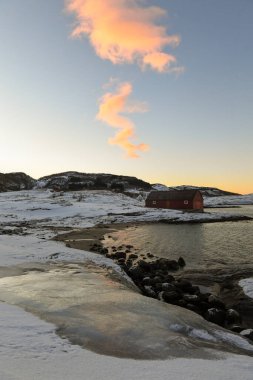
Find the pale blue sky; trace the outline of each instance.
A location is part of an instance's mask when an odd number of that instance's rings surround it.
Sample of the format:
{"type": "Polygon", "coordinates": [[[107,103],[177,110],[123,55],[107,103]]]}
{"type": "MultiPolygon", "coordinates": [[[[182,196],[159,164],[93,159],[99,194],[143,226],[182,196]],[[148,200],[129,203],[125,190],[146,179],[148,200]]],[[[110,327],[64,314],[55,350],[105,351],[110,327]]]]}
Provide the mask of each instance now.
{"type": "Polygon", "coordinates": [[[173,52],[179,63],[185,67],[185,72],[177,77],[171,74],[160,74],[147,70],[143,72],[135,65],[116,66],[97,57],[86,38],[74,40],[69,37],[75,19],[64,12],[64,0],[0,0],[0,126],[1,130],[0,149],[0,172],[24,171],[36,178],[47,174],[69,170],[88,172],[106,172],[136,176],[148,181],[165,183],[169,185],[189,184],[214,186],[241,192],[253,192],[253,131],[252,127],[253,115],[253,22],[253,0],[149,0],[148,4],[159,5],[168,10],[169,16],[164,22],[168,27],[169,32],[179,34],[183,41],[173,52]],[[111,128],[95,120],[98,109],[98,100],[104,93],[103,86],[112,76],[124,81],[130,81],[133,85],[133,98],[148,103],[149,113],[130,116],[135,120],[138,140],[151,146],[150,152],[142,153],[140,159],[125,159],[124,154],[118,147],[108,145],[107,140],[115,134],[111,128]]]}

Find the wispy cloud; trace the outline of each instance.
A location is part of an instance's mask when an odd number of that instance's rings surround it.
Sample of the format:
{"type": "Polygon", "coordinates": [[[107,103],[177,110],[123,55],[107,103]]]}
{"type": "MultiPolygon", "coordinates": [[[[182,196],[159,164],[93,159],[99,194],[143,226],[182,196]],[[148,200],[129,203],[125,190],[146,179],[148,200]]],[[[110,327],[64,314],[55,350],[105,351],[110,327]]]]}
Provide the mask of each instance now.
{"type": "Polygon", "coordinates": [[[145,0],[66,0],[66,7],[69,12],[73,12],[76,16],[77,22],[72,34],[73,37],[79,37],[83,35],[87,35],[98,56],[104,59],[110,60],[113,64],[132,63],[136,63],[143,69],[149,67],[158,72],[179,71],[176,58],[175,56],[164,51],[167,46],[176,47],[180,42],[180,37],[177,35],[169,35],[165,26],[158,23],[162,17],[166,16],[166,11],[159,7],[153,6],[147,6],[145,0]]]}
{"type": "Polygon", "coordinates": [[[126,152],[128,157],[135,158],[139,157],[138,152],[147,151],[149,147],[145,144],[134,144],[131,140],[135,138],[135,124],[127,117],[123,115],[139,112],[146,112],[147,110],[145,103],[130,101],[129,98],[132,92],[132,86],[130,82],[125,82],[117,85],[117,86],[114,92],[107,92],[100,100],[99,111],[97,115],[97,119],[104,122],[111,127],[118,129],[118,131],[114,137],[109,139],[110,144],[119,146],[126,152]]]}

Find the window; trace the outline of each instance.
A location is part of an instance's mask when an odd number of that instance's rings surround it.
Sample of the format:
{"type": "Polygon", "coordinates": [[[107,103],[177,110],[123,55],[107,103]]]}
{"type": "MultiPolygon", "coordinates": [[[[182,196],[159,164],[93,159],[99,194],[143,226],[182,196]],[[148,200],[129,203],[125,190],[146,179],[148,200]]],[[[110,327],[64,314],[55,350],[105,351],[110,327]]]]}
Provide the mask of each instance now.
{"type": "Polygon", "coordinates": [[[153,205],[157,205],[155,204],[158,202],[154,201],[152,203],[153,205]]]}
{"type": "Polygon", "coordinates": [[[189,201],[188,203],[188,200],[184,200],[184,205],[188,205],[189,201]]]}

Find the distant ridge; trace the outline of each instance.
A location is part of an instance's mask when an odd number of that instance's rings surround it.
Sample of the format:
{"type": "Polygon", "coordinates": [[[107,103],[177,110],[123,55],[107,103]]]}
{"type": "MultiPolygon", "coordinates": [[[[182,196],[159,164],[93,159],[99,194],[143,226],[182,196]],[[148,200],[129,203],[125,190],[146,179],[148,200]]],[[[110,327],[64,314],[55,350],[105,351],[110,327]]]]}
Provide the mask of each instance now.
{"type": "Polygon", "coordinates": [[[214,197],[221,196],[225,196],[240,195],[242,194],[225,191],[214,187],[205,187],[199,186],[201,187],[188,185],[183,185],[172,187],[168,187],[164,185],[160,184],[153,184],[152,187],[155,190],[161,190],[159,191],[168,190],[199,190],[202,194],[203,196],[214,197]]]}
{"type": "Polygon", "coordinates": [[[31,189],[35,186],[36,182],[33,178],[22,172],[16,172],[12,173],[5,173],[7,174],[0,173],[0,192],[12,191],[27,190],[31,189]]]}
{"type": "Polygon", "coordinates": [[[69,171],[70,172],[65,172],[42,177],[37,182],[37,186],[43,188],[52,188],[57,187],[62,190],[73,190],[96,189],[109,189],[123,191],[131,189],[146,191],[150,191],[152,186],[148,183],[135,177],[119,175],[100,173],[97,174],[93,173],[84,173],[69,171]]]}
{"type": "Polygon", "coordinates": [[[56,188],[64,191],[92,189],[109,189],[119,191],[127,191],[131,190],[148,192],[152,190],[182,190],[195,189],[200,191],[204,196],[211,197],[224,196],[239,195],[241,194],[226,191],[212,187],[201,187],[188,185],[184,185],[172,187],[168,187],[162,184],[151,184],[135,177],[129,176],[119,175],[104,173],[85,173],[73,171],[66,171],[68,172],[57,173],[42,177],[37,180],[22,172],[5,173],[0,173],[0,192],[25,190],[29,190],[33,188],[47,188],[51,189],[56,188]]]}

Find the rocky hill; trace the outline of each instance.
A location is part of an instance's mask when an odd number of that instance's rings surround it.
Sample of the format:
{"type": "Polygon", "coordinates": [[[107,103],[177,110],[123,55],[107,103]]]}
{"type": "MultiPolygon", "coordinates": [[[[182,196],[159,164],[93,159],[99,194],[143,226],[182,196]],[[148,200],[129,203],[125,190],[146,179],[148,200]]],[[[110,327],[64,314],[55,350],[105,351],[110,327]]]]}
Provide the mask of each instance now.
{"type": "Polygon", "coordinates": [[[217,188],[211,187],[200,187],[196,186],[184,185],[173,187],[168,187],[164,185],[160,184],[155,184],[151,187],[155,190],[161,190],[159,191],[168,190],[185,190],[194,189],[199,190],[202,194],[204,196],[209,197],[228,196],[236,195],[240,195],[241,194],[225,191],[217,188]]]}
{"type": "Polygon", "coordinates": [[[20,172],[15,172],[17,173],[8,173],[6,174],[0,173],[0,192],[13,191],[26,190],[31,189],[35,186],[36,182],[34,179],[24,173],[20,172]]]}
{"type": "Polygon", "coordinates": [[[53,188],[66,191],[67,190],[73,190],[96,189],[109,189],[123,191],[131,189],[141,190],[148,191],[152,189],[150,184],[135,177],[117,175],[109,174],[93,174],[74,172],[65,172],[63,173],[55,174],[47,176],[40,178],[37,182],[37,187],[44,188],[53,188]]]}
{"type": "Polygon", "coordinates": [[[129,193],[135,191],[137,197],[139,191],[148,192],[152,190],[170,190],[195,189],[200,190],[204,197],[214,197],[230,195],[241,195],[238,194],[222,190],[212,187],[201,187],[185,185],[173,187],[168,187],[162,184],[151,184],[135,177],[100,173],[96,174],[92,173],[83,173],[72,171],[59,173],[41,177],[40,179],[36,180],[24,173],[19,172],[6,174],[0,173],[0,192],[11,191],[28,190],[34,188],[46,188],[66,191],[83,190],[87,189],[94,190],[102,189],[100,190],[109,189],[129,193]]]}

